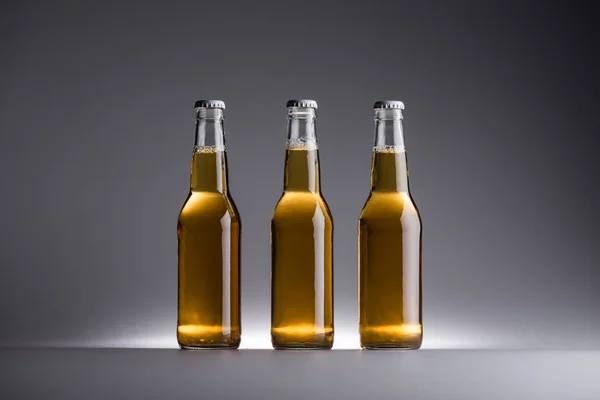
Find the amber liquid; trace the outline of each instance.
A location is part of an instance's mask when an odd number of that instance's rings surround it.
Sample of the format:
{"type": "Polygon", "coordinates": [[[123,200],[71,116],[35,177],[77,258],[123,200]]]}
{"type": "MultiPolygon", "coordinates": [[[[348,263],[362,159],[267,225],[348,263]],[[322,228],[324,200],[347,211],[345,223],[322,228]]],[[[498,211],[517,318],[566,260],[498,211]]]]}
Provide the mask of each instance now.
{"type": "Polygon", "coordinates": [[[359,324],[360,340],[362,348],[402,348],[415,349],[420,347],[422,340],[421,282],[421,222],[419,213],[409,193],[405,152],[382,151],[373,153],[372,174],[372,189],[360,216],[359,223],[359,324]]]}
{"type": "Polygon", "coordinates": [[[333,342],[333,279],[332,275],[333,259],[333,222],[330,211],[319,190],[319,174],[318,151],[314,149],[288,149],[286,155],[284,192],[274,211],[271,224],[272,272],[272,316],[271,333],[272,343],[275,349],[294,348],[314,348],[331,349],[333,342]]]}
{"type": "Polygon", "coordinates": [[[240,323],[240,244],[241,226],[238,212],[227,190],[225,152],[208,150],[193,153],[191,177],[191,190],[179,216],[178,223],[178,318],[177,337],[180,347],[187,349],[221,347],[238,348],[240,341],[241,330],[240,323]]]}

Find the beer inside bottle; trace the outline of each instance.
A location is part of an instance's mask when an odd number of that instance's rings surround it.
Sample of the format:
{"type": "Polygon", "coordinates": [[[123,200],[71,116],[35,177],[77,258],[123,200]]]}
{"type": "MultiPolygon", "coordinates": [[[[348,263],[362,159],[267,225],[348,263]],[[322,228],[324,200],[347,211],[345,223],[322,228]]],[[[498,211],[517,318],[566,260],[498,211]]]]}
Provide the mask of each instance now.
{"type": "Polygon", "coordinates": [[[196,106],[196,138],[192,159],[190,191],[178,218],[178,314],[177,337],[180,347],[184,349],[209,348],[238,348],[240,341],[240,246],[241,224],[238,212],[229,192],[227,177],[227,163],[223,124],[224,103],[219,101],[197,101],[196,106]]]}
{"type": "Polygon", "coordinates": [[[294,348],[312,348],[331,349],[333,342],[333,222],[330,211],[320,191],[320,176],[318,147],[315,126],[317,102],[307,100],[288,101],[288,136],[286,154],[283,193],[273,213],[271,224],[271,259],[272,263],[271,280],[272,293],[271,336],[273,347],[277,349],[294,348]]]}
{"type": "Polygon", "coordinates": [[[397,101],[375,102],[375,141],[372,158],[371,191],[361,213],[358,226],[359,242],[359,321],[360,342],[363,348],[398,348],[417,349],[422,345],[421,276],[421,223],[420,216],[409,190],[407,162],[402,129],[402,116],[403,104],[397,101]]]}

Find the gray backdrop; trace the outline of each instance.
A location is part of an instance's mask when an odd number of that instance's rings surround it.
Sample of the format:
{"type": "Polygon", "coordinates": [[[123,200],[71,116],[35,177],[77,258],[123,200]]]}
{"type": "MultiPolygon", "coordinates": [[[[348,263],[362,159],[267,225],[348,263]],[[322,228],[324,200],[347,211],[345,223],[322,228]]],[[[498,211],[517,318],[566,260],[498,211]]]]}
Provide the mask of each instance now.
{"type": "Polygon", "coordinates": [[[424,347],[600,347],[599,245],[598,114],[600,103],[598,15],[592,3],[439,1],[435,2],[297,2],[3,1],[0,13],[0,156],[1,200],[0,345],[175,346],[176,300],[176,218],[187,193],[193,136],[193,103],[201,97],[226,100],[226,130],[231,190],[243,220],[243,347],[269,346],[269,219],[281,191],[286,128],[285,101],[304,96],[319,101],[318,133],[321,147],[322,187],[335,219],[335,307],[336,347],[357,347],[357,218],[368,193],[373,127],[371,103],[382,98],[405,101],[405,133],[413,194],[423,216],[424,347]]]}

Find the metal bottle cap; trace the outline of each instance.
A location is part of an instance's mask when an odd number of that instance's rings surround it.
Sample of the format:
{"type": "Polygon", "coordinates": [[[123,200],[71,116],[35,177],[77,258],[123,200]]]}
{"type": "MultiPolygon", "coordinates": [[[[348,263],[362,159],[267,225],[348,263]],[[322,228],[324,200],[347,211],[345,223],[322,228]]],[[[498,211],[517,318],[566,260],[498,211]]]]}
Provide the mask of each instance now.
{"type": "Polygon", "coordinates": [[[390,100],[386,100],[388,101],[376,101],[373,107],[375,109],[397,109],[404,110],[404,105],[402,101],[390,100]]]}
{"type": "Polygon", "coordinates": [[[289,100],[287,103],[287,108],[295,107],[302,108],[312,108],[317,109],[318,107],[317,102],[313,100],[307,99],[301,99],[297,100],[289,100]]]}
{"type": "Polygon", "coordinates": [[[212,108],[225,109],[225,102],[220,100],[197,100],[195,104],[194,108],[212,108]]]}

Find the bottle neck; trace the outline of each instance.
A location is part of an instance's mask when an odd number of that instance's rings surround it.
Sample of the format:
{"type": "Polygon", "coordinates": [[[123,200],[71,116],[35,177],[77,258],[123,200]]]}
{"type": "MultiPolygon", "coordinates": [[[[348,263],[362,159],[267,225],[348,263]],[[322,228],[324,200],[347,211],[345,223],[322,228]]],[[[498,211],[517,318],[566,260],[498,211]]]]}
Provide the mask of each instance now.
{"type": "Polygon", "coordinates": [[[316,116],[316,111],[312,108],[299,108],[293,107],[288,109],[288,133],[284,179],[284,191],[307,191],[315,193],[320,192],[318,147],[315,122],[316,116]]]}
{"type": "Polygon", "coordinates": [[[409,192],[409,188],[407,162],[403,138],[402,119],[402,114],[400,109],[378,109],[375,114],[375,138],[372,162],[371,187],[371,191],[390,192],[409,192]]]}
{"type": "Polygon", "coordinates": [[[190,189],[194,192],[214,192],[225,193],[228,191],[226,154],[224,133],[223,110],[214,108],[198,108],[196,114],[196,131],[194,149],[191,171],[190,189]]]}

